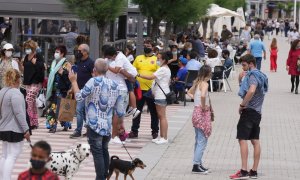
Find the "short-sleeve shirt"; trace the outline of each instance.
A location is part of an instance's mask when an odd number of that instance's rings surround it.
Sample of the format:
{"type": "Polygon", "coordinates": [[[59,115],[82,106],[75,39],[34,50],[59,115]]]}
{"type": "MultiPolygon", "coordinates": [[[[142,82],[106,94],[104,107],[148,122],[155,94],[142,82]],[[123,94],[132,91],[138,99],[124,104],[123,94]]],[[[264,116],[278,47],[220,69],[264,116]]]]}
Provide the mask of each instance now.
{"type": "Polygon", "coordinates": [[[51,172],[51,171],[47,169],[44,173],[40,174],[34,174],[29,170],[26,171],[19,174],[18,179],[19,180],[59,180],[59,177],[55,174],[51,172]]]}
{"type": "Polygon", "coordinates": [[[258,40],[254,40],[250,42],[250,50],[251,54],[255,57],[262,57],[262,54],[264,50],[265,52],[265,47],[263,43],[264,42],[262,42],[258,40]]]}
{"type": "MultiPolygon", "coordinates": [[[[148,57],[144,55],[140,55],[138,56],[137,56],[133,64],[139,74],[146,75],[151,75],[155,72],[156,72],[159,67],[157,64],[157,57],[153,55],[153,56],[148,57]]],[[[138,77],[137,78],[137,79],[140,84],[141,90],[145,90],[145,91],[150,89],[152,85],[153,80],[148,80],[138,77]]]]}
{"type": "Polygon", "coordinates": [[[89,57],[85,60],[80,60],[77,64],[78,69],[77,76],[77,82],[80,90],[81,89],[82,89],[86,83],[92,76],[92,74],[94,66],[94,61],[89,57]]]}
{"type": "MultiPolygon", "coordinates": [[[[117,73],[117,74],[113,72],[108,70],[106,74],[106,77],[114,81],[118,84],[120,89],[124,91],[127,91],[127,88],[125,80],[125,76],[119,73],[117,73]]],[[[113,68],[117,67],[116,66],[116,61],[109,60],[108,63],[109,61],[109,66],[113,68]]]]}
{"type": "Polygon", "coordinates": [[[162,67],[160,67],[154,74],[154,75],[156,78],[154,82],[153,81],[152,90],[155,99],[166,99],[165,93],[166,94],[170,93],[169,84],[171,76],[171,72],[169,68],[164,66],[162,67]],[[163,90],[161,90],[157,84],[159,84],[162,89],[163,90]],[[163,92],[164,90],[164,94],[163,92]]]}
{"type": "Polygon", "coordinates": [[[81,91],[75,95],[76,100],[80,102],[85,100],[86,114],[86,122],[89,127],[98,134],[102,136],[108,136],[111,134],[112,124],[112,119],[113,113],[119,117],[123,117],[125,113],[123,106],[123,99],[120,94],[120,90],[118,84],[112,80],[102,76],[94,77],[89,80],[81,91]]]}
{"type": "MultiPolygon", "coordinates": [[[[181,67],[178,71],[176,76],[178,79],[178,81],[185,81],[186,76],[188,72],[187,68],[185,67],[181,67]]],[[[184,88],[184,84],[182,83],[175,83],[176,89],[178,89],[182,90],[184,88]]]]}
{"type": "Polygon", "coordinates": [[[202,66],[200,62],[194,59],[190,59],[192,60],[189,60],[186,66],[187,70],[200,70],[201,66],[202,66]]]}
{"type": "Polygon", "coordinates": [[[122,67],[120,68],[124,69],[130,74],[135,77],[136,75],[137,77],[137,70],[135,68],[130,62],[127,58],[122,52],[118,52],[118,55],[116,56],[115,63],[115,67],[122,67]]]}
{"type": "Polygon", "coordinates": [[[257,87],[255,92],[252,98],[251,99],[248,103],[246,107],[249,108],[253,109],[260,113],[261,113],[263,101],[264,101],[264,96],[265,96],[263,92],[260,90],[261,88],[257,86],[261,86],[258,83],[258,82],[254,75],[251,75],[249,78],[249,88],[251,85],[255,85],[257,87]]]}

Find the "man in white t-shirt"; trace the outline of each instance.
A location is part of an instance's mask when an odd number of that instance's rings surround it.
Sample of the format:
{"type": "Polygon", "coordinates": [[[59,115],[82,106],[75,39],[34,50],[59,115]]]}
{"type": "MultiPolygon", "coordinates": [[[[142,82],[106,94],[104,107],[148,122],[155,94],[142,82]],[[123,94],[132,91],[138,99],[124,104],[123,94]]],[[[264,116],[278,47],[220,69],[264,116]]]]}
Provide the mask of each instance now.
{"type": "MultiPolygon", "coordinates": [[[[128,90],[130,91],[134,89],[128,89],[128,87],[126,81],[131,80],[129,81],[134,81],[136,74],[137,76],[137,72],[136,70],[122,52],[117,52],[115,48],[110,46],[105,49],[104,54],[105,58],[109,59],[109,70],[106,74],[107,78],[108,78],[114,81],[119,85],[120,89],[120,94],[122,98],[123,103],[120,104],[124,105],[117,110],[121,110],[125,112],[128,104],[128,90]]],[[[118,118],[114,115],[113,120],[112,142],[113,143],[118,143],[118,144],[122,143],[119,137],[118,136],[118,118]]],[[[141,112],[135,108],[134,113],[135,114],[137,115],[141,112]]]]}

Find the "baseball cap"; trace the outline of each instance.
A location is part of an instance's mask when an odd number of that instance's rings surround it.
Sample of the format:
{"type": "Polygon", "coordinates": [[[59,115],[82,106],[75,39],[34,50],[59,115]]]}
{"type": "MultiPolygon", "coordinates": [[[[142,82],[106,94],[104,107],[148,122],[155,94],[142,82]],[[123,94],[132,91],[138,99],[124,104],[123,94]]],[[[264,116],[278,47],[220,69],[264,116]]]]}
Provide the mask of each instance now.
{"type": "Polygon", "coordinates": [[[182,57],[179,58],[179,59],[182,64],[186,65],[188,61],[186,58],[182,57]]]}
{"type": "Polygon", "coordinates": [[[14,49],[12,44],[8,43],[6,43],[3,47],[3,49],[7,50],[10,49],[14,49]]]}

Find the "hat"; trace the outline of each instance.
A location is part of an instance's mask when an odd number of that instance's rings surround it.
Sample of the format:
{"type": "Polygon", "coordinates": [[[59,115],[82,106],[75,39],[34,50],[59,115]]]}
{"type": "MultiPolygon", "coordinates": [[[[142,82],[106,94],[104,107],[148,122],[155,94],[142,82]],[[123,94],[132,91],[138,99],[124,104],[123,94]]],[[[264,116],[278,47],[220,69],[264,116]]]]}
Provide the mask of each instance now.
{"type": "Polygon", "coordinates": [[[4,50],[13,49],[14,49],[12,44],[8,43],[6,43],[3,47],[4,50]]]}
{"type": "Polygon", "coordinates": [[[182,64],[186,65],[188,61],[186,58],[182,57],[179,58],[179,59],[182,64]]]}

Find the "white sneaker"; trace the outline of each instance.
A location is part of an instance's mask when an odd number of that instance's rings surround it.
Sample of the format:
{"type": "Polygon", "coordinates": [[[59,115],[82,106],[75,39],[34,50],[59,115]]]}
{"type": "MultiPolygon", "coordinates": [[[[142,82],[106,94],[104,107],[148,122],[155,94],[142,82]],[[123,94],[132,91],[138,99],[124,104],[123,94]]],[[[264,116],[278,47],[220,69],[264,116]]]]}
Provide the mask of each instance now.
{"type": "MultiPolygon", "coordinates": [[[[130,107],[129,107],[125,115],[125,117],[127,117],[131,115],[135,112],[134,109],[134,108],[130,107]]],[[[137,108],[135,108],[135,109],[136,109],[137,108]]]]}
{"type": "Polygon", "coordinates": [[[158,137],[154,139],[152,139],[152,142],[155,143],[161,139],[158,137]]]}
{"type": "Polygon", "coordinates": [[[168,143],[168,139],[160,138],[159,140],[154,143],[161,145],[159,144],[167,144],[168,143]]]}
{"type": "Polygon", "coordinates": [[[111,139],[110,143],[113,144],[125,144],[125,142],[122,142],[117,135],[116,137],[111,139]]]}
{"type": "Polygon", "coordinates": [[[133,118],[131,119],[135,119],[141,112],[136,108],[131,111],[135,112],[133,114],[133,118]]]}

